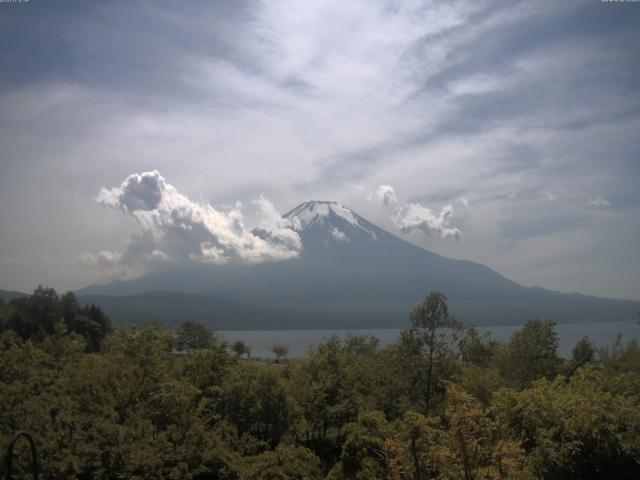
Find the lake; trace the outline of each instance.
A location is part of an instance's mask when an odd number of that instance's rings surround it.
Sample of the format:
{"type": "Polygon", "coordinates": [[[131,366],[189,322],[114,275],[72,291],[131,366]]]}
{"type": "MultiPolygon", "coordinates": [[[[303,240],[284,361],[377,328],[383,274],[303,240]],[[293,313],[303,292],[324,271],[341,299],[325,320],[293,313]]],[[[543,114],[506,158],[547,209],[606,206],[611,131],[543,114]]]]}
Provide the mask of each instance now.
{"type": "MultiPolygon", "coordinates": [[[[275,345],[285,345],[289,347],[290,351],[289,357],[299,357],[306,353],[310,347],[324,342],[334,335],[344,339],[349,336],[370,335],[377,337],[380,341],[381,346],[386,346],[394,342],[398,337],[402,329],[352,329],[350,330],[269,330],[223,331],[218,332],[221,338],[228,341],[241,340],[252,348],[251,354],[253,357],[266,358],[274,357],[270,348],[275,345]]],[[[557,324],[555,328],[559,336],[559,355],[569,357],[577,341],[586,336],[597,346],[608,346],[612,345],[617,335],[621,333],[624,343],[634,338],[640,340],[640,326],[635,322],[598,322],[590,323],[557,324]]],[[[477,327],[481,333],[489,331],[494,339],[503,341],[508,340],[515,331],[522,327],[517,325],[495,326],[477,327]]]]}

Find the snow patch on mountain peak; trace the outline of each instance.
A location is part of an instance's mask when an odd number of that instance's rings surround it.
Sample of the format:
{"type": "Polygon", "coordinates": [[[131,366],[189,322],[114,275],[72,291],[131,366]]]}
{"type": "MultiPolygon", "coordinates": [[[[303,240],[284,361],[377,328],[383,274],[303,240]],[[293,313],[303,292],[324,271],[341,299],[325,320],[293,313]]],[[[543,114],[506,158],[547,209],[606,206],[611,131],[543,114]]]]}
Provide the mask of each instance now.
{"type": "MultiPolygon", "coordinates": [[[[315,224],[324,222],[333,215],[343,220],[353,227],[365,231],[374,238],[377,238],[374,232],[366,226],[359,216],[349,209],[335,202],[327,201],[314,201],[316,200],[303,203],[284,215],[285,218],[291,221],[294,230],[299,232],[315,224]]],[[[342,241],[346,240],[346,234],[333,226],[330,234],[337,240],[342,241]]]]}

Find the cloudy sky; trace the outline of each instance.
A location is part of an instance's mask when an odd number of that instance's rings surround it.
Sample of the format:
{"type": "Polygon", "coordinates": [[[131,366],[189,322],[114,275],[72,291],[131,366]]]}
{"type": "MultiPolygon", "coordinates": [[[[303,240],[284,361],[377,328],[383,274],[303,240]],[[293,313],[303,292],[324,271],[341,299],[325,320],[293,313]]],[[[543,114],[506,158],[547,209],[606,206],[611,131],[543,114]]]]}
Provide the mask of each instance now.
{"type": "Polygon", "coordinates": [[[640,2],[562,1],[363,1],[73,2],[33,0],[0,6],[0,288],[30,290],[40,283],[64,290],[139,272],[183,250],[157,247],[158,229],[187,228],[205,237],[231,231],[221,244],[198,242],[197,261],[235,257],[276,260],[299,248],[277,216],[310,199],[335,200],[401,237],[443,255],[482,262],[523,285],[640,300],[640,54],[640,2]],[[130,196],[129,189],[151,184],[160,197],[130,196]],[[256,224],[279,242],[269,244],[250,232],[256,224]]]}

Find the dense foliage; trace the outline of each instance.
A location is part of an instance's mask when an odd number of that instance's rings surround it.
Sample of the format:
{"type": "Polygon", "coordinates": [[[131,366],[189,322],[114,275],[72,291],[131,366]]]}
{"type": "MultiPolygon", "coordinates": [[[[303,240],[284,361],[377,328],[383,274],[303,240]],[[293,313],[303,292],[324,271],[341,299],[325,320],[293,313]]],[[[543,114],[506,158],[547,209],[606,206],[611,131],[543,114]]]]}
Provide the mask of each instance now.
{"type": "MultiPolygon", "coordinates": [[[[577,343],[571,359],[559,358],[553,322],[531,320],[505,343],[495,341],[450,317],[443,294],[432,293],[411,315],[411,325],[392,346],[381,348],[374,337],[332,338],[302,358],[285,360],[285,345],[275,353],[278,362],[250,360],[245,344],[227,346],[203,325],[188,321],[175,333],[156,325],[110,330],[109,319],[96,307],[79,307],[72,294],[58,296],[51,290],[39,288],[31,297],[0,305],[0,448],[4,451],[13,431],[24,428],[34,433],[45,478],[182,479],[504,479],[640,478],[640,348],[634,340],[625,345],[618,339],[611,348],[598,350],[586,338],[577,343]]],[[[24,463],[24,450],[17,453],[24,463]]]]}
{"type": "Polygon", "coordinates": [[[41,341],[54,334],[68,333],[82,336],[86,343],[85,347],[88,352],[97,352],[104,338],[111,330],[111,322],[108,316],[98,307],[94,305],[81,307],[73,293],[69,292],[59,296],[53,289],[39,286],[32,295],[11,300],[7,305],[0,303],[0,329],[12,330],[23,340],[30,340],[41,341]]]}

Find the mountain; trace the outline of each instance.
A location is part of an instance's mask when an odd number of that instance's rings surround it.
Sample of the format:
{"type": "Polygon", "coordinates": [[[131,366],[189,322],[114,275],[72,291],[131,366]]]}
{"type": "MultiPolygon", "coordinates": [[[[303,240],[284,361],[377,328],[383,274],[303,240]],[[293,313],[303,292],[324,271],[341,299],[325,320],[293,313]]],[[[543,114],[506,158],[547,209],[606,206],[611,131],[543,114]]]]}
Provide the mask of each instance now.
{"type": "Polygon", "coordinates": [[[139,295],[159,291],[181,293],[188,296],[176,298],[174,310],[186,302],[195,302],[201,312],[211,311],[210,324],[229,323],[229,317],[221,318],[209,299],[232,302],[249,310],[235,309],[234,326],[238,328],[343,328],[400,327],[407,325],[409,312],[433,289],[447,293],[452,312],[467,323],[482,325],[519,324],[538,315],[560,322],[634,320],[640,308],[640,302],[608,299],[523,287],[485,266],[474,262],[446,258],[411,244],[372,224],[349,209],[334,202],[309,201],[284,214],[302,238],[303,250],[297,259],[253,265],[191,265],[156,271],[134,280],[113,282],[103,286],[92,286],[79,291],[79,295],[104,295],[131,299],[109,300],[112,305],[119,301],[119,314],[125,314],[127,301],[139,305],[139,295]],[[249,307],[263,308],[269,320],[253,313],[249,307]],[[269,316],[276,309],[282,316],[282,323],[269,316]]]}
{"type": "Polygon", "coordinates": [[[312,329],[317,322],[322,322],[330,328],[340,328],[338,323],[331,324],[330,319],[318,314],[310,315],[306,312],[289,309],[251,305],[207,296],[170,292],[156,291],[126,296],[90,295],[78,295],[78,301],[84,305],[96,304],[113,317],[117,324],[134,324],[144,320],[159,319],[171,326],[177,326],[186,319],[192,319],[215,326],[217,330],[252,329],[259,323],[260,327],[266,329],[312,329]]]}
{"type": "Polygon", "coordinates": [[[8,302],[12,300],[17,298],[21,298],[29,296],[28,294],[16,291],[9,291],[0,289],[0,298],[5,301],[8,302]]]}

